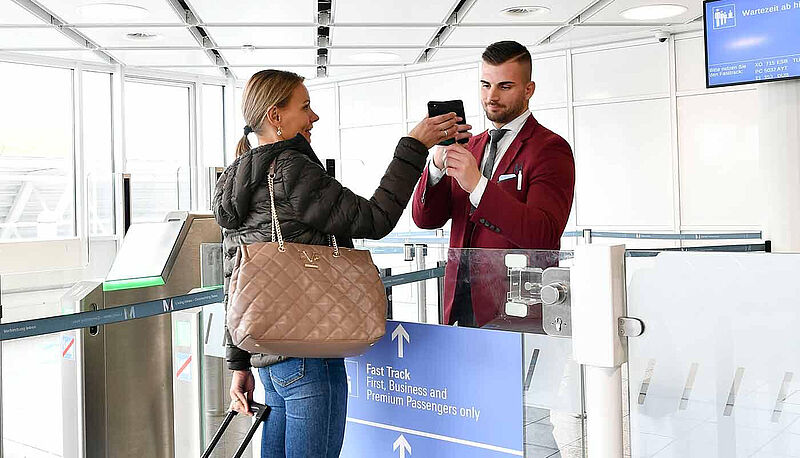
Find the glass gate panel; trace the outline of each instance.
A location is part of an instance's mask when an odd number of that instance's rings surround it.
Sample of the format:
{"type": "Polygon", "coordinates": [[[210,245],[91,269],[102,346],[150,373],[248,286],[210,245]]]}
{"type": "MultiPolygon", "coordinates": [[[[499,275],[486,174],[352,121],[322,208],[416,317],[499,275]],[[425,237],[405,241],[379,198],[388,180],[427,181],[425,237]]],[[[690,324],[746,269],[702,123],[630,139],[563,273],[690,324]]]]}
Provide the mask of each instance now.
{"type": "Polygon", "coordinates": [[[631,450],[634,457],[738,457],[799,456],[800,450],[800,397],[795,376],[800,368],[797,331],[800,326],[800,285],[796,278],[800,268],[800,256],[791,254],[689,253],[662,253],[654,258],[627,258],[628,288],[628,315],[644,320],[646,330],[642,336],[629,339],[630,409],[631,450]]]}

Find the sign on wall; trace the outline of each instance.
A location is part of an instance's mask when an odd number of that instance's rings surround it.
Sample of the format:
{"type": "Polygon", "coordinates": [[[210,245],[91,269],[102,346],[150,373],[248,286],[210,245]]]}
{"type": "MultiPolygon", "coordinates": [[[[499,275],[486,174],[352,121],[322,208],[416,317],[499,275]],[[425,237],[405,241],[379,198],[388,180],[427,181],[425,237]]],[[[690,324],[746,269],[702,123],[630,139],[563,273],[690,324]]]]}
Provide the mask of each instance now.
{"type": "Polygon", "coordinates": [[[522,348],[521,334],[500,331],[389,321],[385,336],[364,355],[345,360],[348,378],[348,419],[342,457],[403,457],[423,456],[494,457],[523,456],[522,348]]]}

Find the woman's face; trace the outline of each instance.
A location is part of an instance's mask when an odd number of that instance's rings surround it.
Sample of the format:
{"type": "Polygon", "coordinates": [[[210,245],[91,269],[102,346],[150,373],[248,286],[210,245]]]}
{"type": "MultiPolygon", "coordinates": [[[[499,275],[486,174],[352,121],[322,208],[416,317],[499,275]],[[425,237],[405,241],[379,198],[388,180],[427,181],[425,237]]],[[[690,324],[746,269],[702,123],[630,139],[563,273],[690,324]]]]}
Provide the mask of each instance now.
{"type": "Polygon", "coordinates": [[[290,99],[286,106],[279,109],[280,119],[279,125],[282,131],[282,138],[287,139],[294,138],[298,133],[302,134],[310,144],[311,132],[313,125],[319,118],[310,107],[310,101],[308,92],[304,84],[299,84],[294,90],[290,99]]]}

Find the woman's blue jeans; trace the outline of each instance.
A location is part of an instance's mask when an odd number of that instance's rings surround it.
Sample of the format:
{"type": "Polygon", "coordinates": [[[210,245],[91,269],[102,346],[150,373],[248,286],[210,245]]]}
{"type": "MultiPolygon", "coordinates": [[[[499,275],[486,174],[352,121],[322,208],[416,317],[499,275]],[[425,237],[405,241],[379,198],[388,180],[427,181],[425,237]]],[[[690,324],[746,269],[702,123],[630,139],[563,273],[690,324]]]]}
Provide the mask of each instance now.
{"type": "Polygon", "coordinates": [[[343,359],[291,358],[258,370],[266,392],[266,404],[271,408],[263,429],[261,458],[338,458],[343,444],[346,417],[347,397],[347,378],[343,359]]]}

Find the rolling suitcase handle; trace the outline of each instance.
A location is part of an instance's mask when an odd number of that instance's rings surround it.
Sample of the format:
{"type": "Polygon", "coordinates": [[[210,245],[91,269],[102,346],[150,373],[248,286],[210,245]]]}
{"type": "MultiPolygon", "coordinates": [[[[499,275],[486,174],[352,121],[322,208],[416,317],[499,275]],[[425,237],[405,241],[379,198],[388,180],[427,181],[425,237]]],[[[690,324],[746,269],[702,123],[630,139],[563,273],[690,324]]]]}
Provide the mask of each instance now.
{"type": "MultiPolygon", "coordinates": [[[[246,435],[233,457],[234,458],[240,458],[260,425],[266,418],[270,410],[268,406],[256,402],[250,401],[250,410],[255,412],[255,420],[246,435]]],[[[236,410],[229,411],[220,427],[212,439],[210,444],[203,454],[201,458],[208,458],[219,441],[232,420],[237,414],[236,410]]]]}

